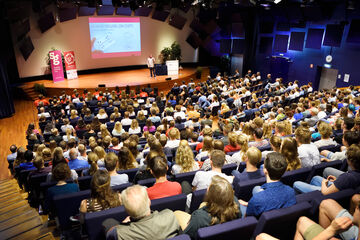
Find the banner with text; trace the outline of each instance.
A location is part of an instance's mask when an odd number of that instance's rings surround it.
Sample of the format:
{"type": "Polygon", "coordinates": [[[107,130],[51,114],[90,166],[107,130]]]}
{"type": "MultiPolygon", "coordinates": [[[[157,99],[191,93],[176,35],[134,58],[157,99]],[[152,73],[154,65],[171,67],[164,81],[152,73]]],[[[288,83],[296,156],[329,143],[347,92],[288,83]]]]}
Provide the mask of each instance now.
{"type": "Polygon", "coordinates": [[[49,54],[51,66],[52,74],[53,78],[53,82],[57,82],[62,81],[64,80],[64,76],[62,60],[61,51],[57,50],[53,51],[50,51],[49,54]]]}
{"type": "Polygon", "coordinates": [[[75,79],[77,79],[78,78],[76,66],[75,60],[74,51],[66,51],[68,52],[64,52],[64,58],[66,71],[67,77],[68,80],[75,79]]]}

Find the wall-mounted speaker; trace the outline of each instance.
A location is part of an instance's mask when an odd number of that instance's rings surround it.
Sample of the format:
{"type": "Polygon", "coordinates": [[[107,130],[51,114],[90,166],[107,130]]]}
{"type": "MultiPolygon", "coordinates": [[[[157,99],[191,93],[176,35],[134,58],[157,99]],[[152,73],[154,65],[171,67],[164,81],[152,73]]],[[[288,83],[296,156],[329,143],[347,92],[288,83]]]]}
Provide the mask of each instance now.
{"type": "Polygon", "coordinates": [[[106,85],[104,84],[98,84],[98,87],[106,87],[106,85]]]}
{"type": "Polygon", "coordinates": [[[168,81],[171,80],[173,79],[171,77],[168,77],[164,79],[168,81]]]}

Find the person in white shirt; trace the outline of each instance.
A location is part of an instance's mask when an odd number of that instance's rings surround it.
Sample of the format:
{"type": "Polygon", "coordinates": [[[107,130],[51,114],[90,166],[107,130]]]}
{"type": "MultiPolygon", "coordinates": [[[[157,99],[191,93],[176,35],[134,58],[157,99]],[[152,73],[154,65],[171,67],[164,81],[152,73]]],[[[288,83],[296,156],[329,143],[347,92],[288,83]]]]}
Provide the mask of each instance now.
{"type": "Polygon", "coordinates": [[[313,143],[315,144],[317,148],[324,147],[324,146],[337,145],[337,143],[332,139],[329,137],[331,136],[333,131],[331,126],[330,124],[323,121],[320,121],[319,125],[318,123],[318,130],[321,136],[321,140],[319,140],[313,143]]]}
{"type": "Polygon", "coordinates": [[[169,135],[170,141],[169,139],[164,147],[167,148],[174,148],[179,146],[180,142],[179,137],[180,139],[180,133],[178,129],[177,128],[173,128],[169,131],[169,135]]]}
{"type": "Polygon", "coordinates": [[[174,114],[174,119],[175,119],[179,116],[182,118],[180,119],[185,119],[186,117],[186,116],[185,112],[182,112],[181,109],[181,105],[176,105],[175,109],[176,111],[174,114]]]}
{"type": "Polygon", "coordinates": [[[150,77],[156,77],[155,72],[155,59],[151,54],[147,59],[147,65],[150,71],[150,77]]]}
{"type": "Polygon", "coordinates": [[[45,112],[45,108],[43,107],[40,108],[40,113],[38,114],[38,118],[41,118],[39,117],[44,116],[46,118],[50,118],[50,113],[49,112],[45,112]]]}
{"type": "Polygon", "coordinates": [[[130,127],[128,131],[129,134],[137,134],[141,133],[141,128],[140,128],[137,120],[135,119],[133,119],[130,127]]]}
{"type": "MultiPolygon", "coordinates": [[[[223,151],[219,150],[213,150],[211,153],[210,157],[211,169],[213,170],[207,171],[199,171],[196,173],[192,182],[192,191],[204,189],[208,188],[211,182],[213,176],[217,175],[222,177],[226,179],[231,185],[232,183],[234,178],[233,176],[229,176],[223,173],[222,172],[221,170],[225,162],[225,154],[223,151]]],[[[188,194],[187,199],[187,206],[190,206],[192,194],[188,194]]]]}
{"type": "Polygon", "coordinates": [[[129,117],[130,114],[127,110],[124,114],[124,117],[121,121],[122,126],[127,126],[131,125],[132,121],[129,117]]]}
{"type": "Polygon", "coordinates": [[[311,132],[307,126],[301,126],[296,129],[295,134],[296,139],[298,144],[298,150],[299,158],[301,161],[301,166],[304,167],[311,167],[320,163],[320,154],[318,149],[315,144],[311,143],[311,132]]]}
{"type": "Polygon", "coordinates": [[[325,111],[325,107],[320,105],[318,114],[317,115],[319,119],[319,120],[325,118],[327,115],[325,111]]]}

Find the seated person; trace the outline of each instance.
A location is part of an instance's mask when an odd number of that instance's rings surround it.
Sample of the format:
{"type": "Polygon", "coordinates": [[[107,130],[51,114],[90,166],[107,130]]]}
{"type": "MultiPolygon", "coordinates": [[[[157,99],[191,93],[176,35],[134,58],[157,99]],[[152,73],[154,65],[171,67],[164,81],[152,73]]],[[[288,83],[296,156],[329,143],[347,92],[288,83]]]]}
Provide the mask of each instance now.
{"type": "Polygon", "coordinates": [[[68,183],[65,181],[71,178],[71,172],[69,167],[67,163],[65,162],[61,162],[57,164],[53,170],[52,175],[53,179],[58,183],[55,186],[48,188],[45,203],[45,210],[49,210],[51,214],[52,213],[55,213],[54,209],[53,198],[58,195],[61,195],[69,193],[77,192],[79,191],[79,187],[77,184],[73,183],[68,183]]]}
{"type": "Polygon", "coordinates": [[[249,202],[247,202],[240,200],[240,204],[242,205],[242,212],[245,212],[246,208],[246,216],[254,216],[258,217],[264,212],[276,209],[284,208],[289,207],[296,204],[295,192],[292,188],[288,186],[283,184],[280,180],[282,176],[285,172],[287,168],[287,163],[285,158],[279,153],[274,152],[268,154],[264,162],[264,166],[263,170],[266,178],[266,183],[261,186],[255,187],[253,191],[253,195],[249,202]]]}
{"type": "Polygon", "coordinates": [[[333,199],[326,199],[321,202],[319,210],[319,224],[304,216],[299,218],[294,239],[304,239],[308,240],[313,239],[333,239],[334,235],[339,235],[341,239],[359,239],[360,210],[360,204],[358,201],[353,215],[346,210],[333,199]]]}
{"type": "Polygon", "coordinates": [[[179,146],[180,142],[180,133],[178,129],[176,128],[172,128],[169,132],[169,139],[166,144],[165,147],[166,148],[174,148],[179,146]]]}
{"type": "Polygon", "coordinates": [[[87,161],[83,160],[79,160],[78,157],[78,152],[76,148],[71,148],[69,152],[69,165],[70,169],[76,169],[85,168],[89,168],[89,165],[87,161]]]}
{"type": "Polygon", "coordinates": [[[323,161],[331,161],[340,160],[344,161],[346,158],[346,149],[353,144],[359,144],[359,132],[357,131],[346,131],[342,136],[342,143],[343,145],[340,152],[335,152],[335,153],[328,151],[330,150],[325,150],[321,151],[321,155],[326,157],[321,159],[323,161]]]}
{"type": "Polygon", "coordinates": [[[225,153],[231,152],[235,152],[240,150],[242,148],[237,144],[237,140],[238,136],[235,132],[231,132],[228,134],[229,140],[229,145],[226,145],[224,148],[225,153]]]}
{"type": "Polygon", "coordinates": [[[111,179],[109,173],[105,170],[99,170],[96,171],[91,180],[91,198],[82,200],[80,206],[81,221],[83,222],[83,218],[85,213],[90,212],[95,212],[117,207],[121,205],[121,197],[120,193],[116,193],[111,189],[110,184],[111,179]]]}
{"type": "Polygon", "coordinates": [[[265,176],[262,170],[257,167],[258,165],[261,161],[261,152],[258,148],[254,147],[250,147],[247,151],[245,155],[245,157],[246,167],[244,171],[240,173],[238,170],[233,170],[232,173],[235,182],[248,180],[260,178],[265,176]]]}
{"type": "Polygon", "coordinates": [[[304,124],[302,122],[302,125],[296,129],[295,133],[295,137],[298,144],[298,152],[302,167],[311,167],[320,163],[320,154],[318,148],[312,143],[311,142],[311,132],[308,127],[304,124]]]}
{"type": "Polygon", "coordinates": [[[112,152],[109,153],[108,152],[104,159],[105,163],[105,167],[108,172],[110,176],[110,187],[130,182],[127,174],[118,174],[116,170],[116,169],[118,162],[118,158],[116,154],[112,152]]]}
{"type": "Polygon", "coordinates": [[[156,181],[154,185],[151,187],[147,188],[147,192],[150,199],[150,200],[177,195],[182,193],[181,185],[177,182],[171,182],[167,180],[167,176],[166,175],[168,168],[167,162],[165,158],[161,156],[158,156],[150,160],[149,165],[151,174],[155,177],[156,181]]]}
{"type": "Polygon", "coordinates": [[[347,162],[349,166],[352,170],[344,173],[337,177],[331,175],[326,179],[319,176],[314,176],[309,184],[304,182],[298,181],[295,182],[293,187],[297,192],[304,193],[313,191],[318,190],[324,195],[326,195],[346,189],[350,188],[355,189],[360,185],[360,146],[353,144],[348,149],[346,153],[347,157],[347,162]]]}
{"type": "Polygon", "coordinates": [[[51,166],[45,167],[44,165],[44,161],[42,157],[40,156],[38,156],[34,159],[33,164],[35,168],[36,166],[36,170],[32,172],[30,172],[27,179],[29,180],[31,177],[40,174],[47,173],[51,172],[52,167],[51,166]]]}
{"type": "Polygon", "coordinates": [[[248,143],[249,147],[264,147],[269,145],[269,144],[268,140],[262,138],[263,136],[263,130],[260,128],[256,128],[253,135],[254,137],[254,141],[248,143]]]}
{"type": "Polygon", "coordinates": [[[178,148],[176,152],[175,160],[175,164],[172,167],[171,173],[175,174],[187,172],[199,170],[199,166],[198,163],[194,160],[194,156],[192,151],[188,144],[188,140],[181,140],[178,148]]]}
{"type": "Polygon", "coordinates": [[[318,128],[318,130],[321,136],[321,139],[313,143],[318,147],[318,148],[333,145],[337,145],[337,144],[334,140],[330,138],[332,134],[333,130],[330,124],[323,121],[320,121],[321,123],[318,128]]]}
{"type": "Polygon", "coordinates": [[[213,225],[224,223],[241,217],[240,205],[236,197],[234,197],[234,192],[232,188],[230,183],[225,179],[220,176],[214,176],[208,189],[203,203],[201,204],[199,209],[190,214],[180,211],[175,211],[175,215],[177,218],[182,229],[184,234],[188,234],[192,239],[196,239],[197,235],[197,229],[213,225]]]}
{"type": "Polygon", "coordinates": [[[210,185],[212,177],[216,175],[218,175],[224,178],[230,182],[228,183],[233,183],[233,176],[228,176],[224,174],[221,170],[225,162],[225,154],[223,151],[217,150],[213,150],[211,153],[210,158],[211,170],[209,171],[197,171],[192,182],[192,191],[198,190],[205,189],[210,185]]]}
{"type": "Polygon", "coordinates": [[[150,205],[151,203],[145,188],[139,185],[135,185],[127,188],[121,194],[121,199],[126,211],[130,215],[121,223],[113,219],[107,219],[102,224],[106,233],[106,239],[136,239],[140,240],[144,239],[165,239],[173,237],[179,234],[180,230],[179,224],[173,212],[168,209],[162,210],[161,212],[155,211],[151,212],[150,205]]]}
{"type": "Polygon", "coordinates": [[[30,150],[26,150],[24,154],[24,159],[25,157],[26,162],[20,163],[20,165],[19,166],[21,170],[34,170],[36,169],[33,164],[32,159],[33,161],[34,156],[33,152],[30,150]]]}

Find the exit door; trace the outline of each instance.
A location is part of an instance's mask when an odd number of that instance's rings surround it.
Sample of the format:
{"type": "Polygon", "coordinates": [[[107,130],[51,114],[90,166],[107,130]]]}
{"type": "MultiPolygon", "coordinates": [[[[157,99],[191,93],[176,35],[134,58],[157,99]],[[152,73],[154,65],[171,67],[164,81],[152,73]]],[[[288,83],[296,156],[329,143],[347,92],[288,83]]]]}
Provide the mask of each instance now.
{"type": "Polygon", "coordinates": [[[321,72],[319,87],[319,90],[327,89],[331,89],[336,86],[336,84],[338,73],[339,72],[338,69],[334,69],[322,67],[321,72]]]}

